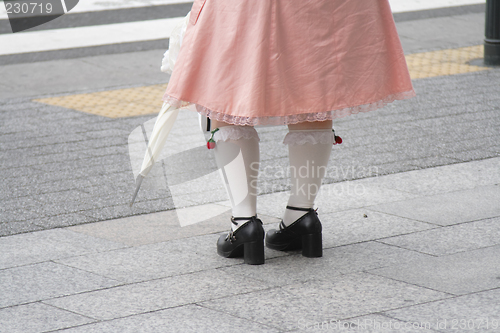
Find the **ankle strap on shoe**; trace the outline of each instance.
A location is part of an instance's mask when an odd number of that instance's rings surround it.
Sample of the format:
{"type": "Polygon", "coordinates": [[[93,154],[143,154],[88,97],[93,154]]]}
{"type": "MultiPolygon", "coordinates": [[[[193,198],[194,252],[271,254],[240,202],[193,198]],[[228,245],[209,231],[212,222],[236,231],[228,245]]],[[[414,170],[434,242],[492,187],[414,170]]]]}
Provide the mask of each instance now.
{"type": "Polygon", "coordinates": [[[237,225],[239,224],[235,221],[249,221],[255,219],[257,219],[257,215],[249,217],[231,217],[231,220],[232,224],[237,225]]]}
{"type": "Polygon", "coordinates": [[[298,211],[310,211],[315,209],[312,208],[303,208],[290,206],[286,206],[286,209],[298,211]]]}

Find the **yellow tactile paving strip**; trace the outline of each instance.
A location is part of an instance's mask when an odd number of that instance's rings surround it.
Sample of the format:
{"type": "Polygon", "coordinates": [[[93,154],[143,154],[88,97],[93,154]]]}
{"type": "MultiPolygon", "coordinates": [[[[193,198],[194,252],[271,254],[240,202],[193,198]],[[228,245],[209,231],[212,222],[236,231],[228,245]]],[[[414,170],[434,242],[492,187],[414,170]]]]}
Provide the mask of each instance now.
{"type": "MultiPolygon", "coordinates": [[[[127,117],[158,113],[162,104],[161,98],[166,88],[166,84],[161,84],[135,88],[121,89],[100,92],[39,99],[34,101],[112,118],[127,117]]],[[[483,45],[452,49],[406,55],[406,59],[412,79],[417,79],[466,73],[487,70],[487,67],[474,66],[468,64],[471,60],[483,57],[483,45]]]]}
{"type": "Polygon", "coordinates": [[[439,76],[445,76],[486,70],[490,69],[486,67],[475,66],[467,64],[472,60],[483,57],[484,53],[483,45],[453,49],[449,49],[437,51],[413,54],[405,56],[412,79],[417,79],[434,77],[439,76]]]}
{"type": "Polygon", "coordinates": [[[162,103],[161,99],[166,89],[167,84],[154,85],[134,88],[120,89],[93,93],[72,95],[34,100],[43,103],[81,111],[111,118],[127,117],[158,113],[161,107],[162,103]]]}

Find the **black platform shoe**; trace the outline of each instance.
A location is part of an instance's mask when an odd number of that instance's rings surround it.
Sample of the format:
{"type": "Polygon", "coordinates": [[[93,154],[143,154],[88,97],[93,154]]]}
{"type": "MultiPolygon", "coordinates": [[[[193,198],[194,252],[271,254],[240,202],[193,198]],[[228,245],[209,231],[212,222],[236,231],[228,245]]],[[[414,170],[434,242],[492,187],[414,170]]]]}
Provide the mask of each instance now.
{"type": "Polygon", "coordinates": [[[264,237],[265,233],[262,225],[262,221],[255,216],[251,217],[245,217],[231,218],[232,223],[236,225],[238,220],[249,220],[235,231],[231,231],[226,235],[221,235],[217,244],[217,250],[218,254],[224,257],[229,258],[239,257],[243,256],[245,264],[255,265],[264,264],[264,237]]]}
{"type": "Polygon", "coordinates": [[[319,220],[317,213],[313,208],[308,208],[310,209],[287,206],[286,209],[308,212],[289,226],[284,225],[283,220],[280,224],[280,229],[278,230],[273,229],[267,232],[265,240],[267,248],[283,251],[296,250],[302,249],[302,255],[306,257],[322,257],[322,226],[319,220]]]}

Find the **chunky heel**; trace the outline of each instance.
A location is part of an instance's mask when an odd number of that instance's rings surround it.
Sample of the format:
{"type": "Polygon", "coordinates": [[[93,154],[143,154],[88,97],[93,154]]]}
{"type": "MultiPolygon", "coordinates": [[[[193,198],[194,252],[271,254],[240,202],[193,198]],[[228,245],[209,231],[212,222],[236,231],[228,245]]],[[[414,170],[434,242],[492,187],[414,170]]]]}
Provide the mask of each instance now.
{"type": "Polygon", "coordinates": [[[322,235],[321,233],[318,233],[314,234],[310,234],[302,235],[302,255],[306,257],[312,258],[317,257],[322,257],[322,235]]]}
{"type": "Polygon", "coordinates": [[[287,227],[282,220],[279,226],[279,230],[272,229],[267,232],[266,237],[266,246],[274,250],[287,251],[302,249],[302,255],[309,258],[322,257],[322,226],[317,213],[313,208],[303,208],[287,206],[287,209],[299,211],[304,211],[308,212],[287,227]]]}
{"type": "Polygon", "coordinates": [[[246,264],[253,265],[257,265],[264,264],[265,259],[264,254],[264,241],[262,240],[252,242],[244,243],[244,261],[246,264]]]}
{"type": "Polygon", "coordinates": [[[264,240],[265,232],[262,225],[262,221],[253,216],[247,218],[243,217],[231,218],[232,223],[237,224],[235,221],[245,220],[247,221],[236,229],[236,230],[220,236],[217,243],[217,253],[222,256],[227,258],[242,257],[243,255],[245,263],[253,265],[264,264],[264,240]]]}

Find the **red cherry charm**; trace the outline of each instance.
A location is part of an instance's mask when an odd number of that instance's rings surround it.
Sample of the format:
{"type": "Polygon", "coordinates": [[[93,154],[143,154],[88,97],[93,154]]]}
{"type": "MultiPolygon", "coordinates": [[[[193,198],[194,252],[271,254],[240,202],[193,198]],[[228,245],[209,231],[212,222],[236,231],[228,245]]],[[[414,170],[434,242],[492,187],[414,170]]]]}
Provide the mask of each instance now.
{"type": "Polygon", "coordinates": [[[334,140],[333,145],[341,144],[342,142],[342,138],[338,136],[335,134],[335,130],[333,128],[332,131],[334,136],[334,140]]]}
{"type": "Polygon", "coordinates": [[[214,135],[218,130],[219,132],[219,128],[217,128],[211,131],[211,135],[207,143],[207,148],[210,149],[214,149],[216,145],[216,143],[214,139],[213,140],[214,135]]]}

